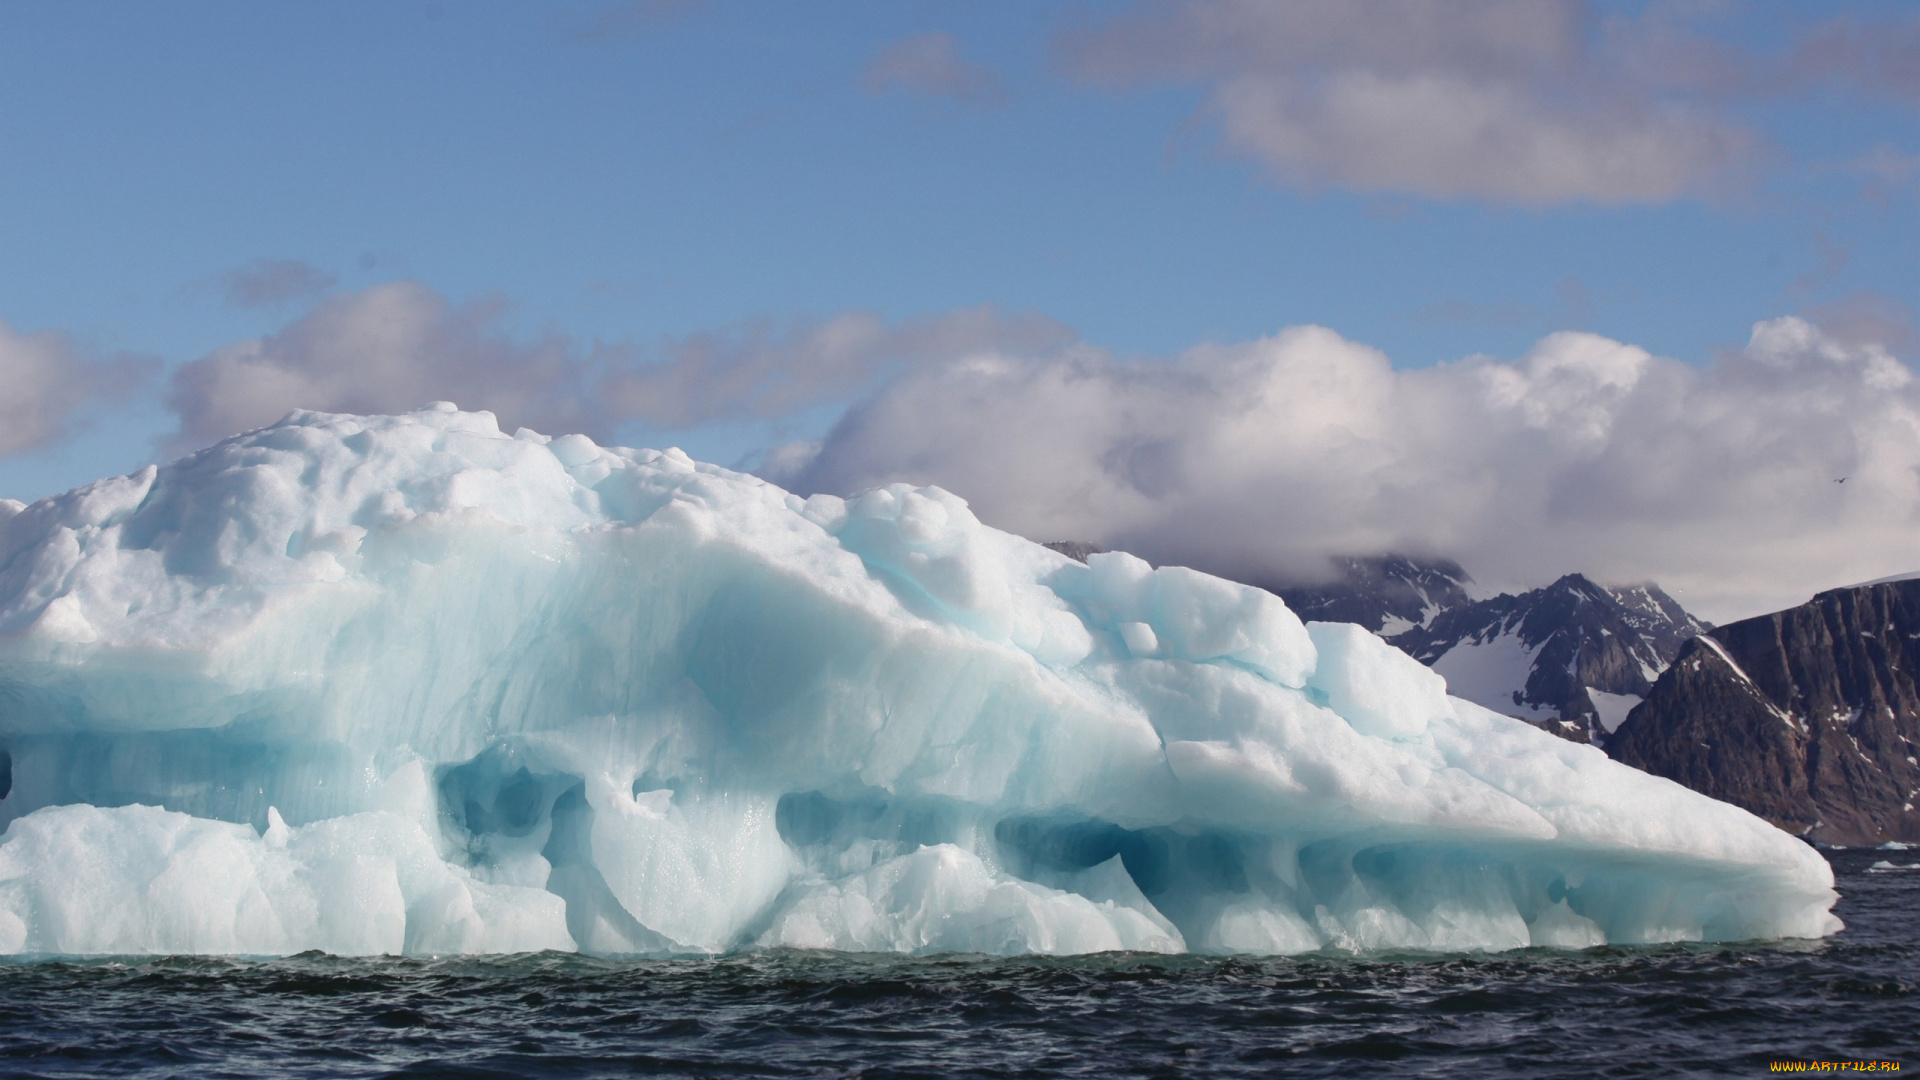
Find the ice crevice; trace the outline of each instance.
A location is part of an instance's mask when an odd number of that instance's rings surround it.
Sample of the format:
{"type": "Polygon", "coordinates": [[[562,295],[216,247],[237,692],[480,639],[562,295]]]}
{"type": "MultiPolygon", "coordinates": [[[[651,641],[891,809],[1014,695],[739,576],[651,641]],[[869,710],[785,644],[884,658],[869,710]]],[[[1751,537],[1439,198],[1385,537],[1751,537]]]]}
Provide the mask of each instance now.
{"type": "Polygon", "coordinates": [[[1818,936],[1835,931],[1831,872],[1816,852],[1754,817],[1447,694],[1444,679],[1357,626],[1303,623],[1271,593],[1113,552],[1081,564],[981,523],[957,495],[898,483],[849,497],[801,496],[683,455],[499,430],[492,416],[440,405],[385,418],[303,412],[174,462],[0,513],[0,954],[591,952],[606,955],[714,954],[756,947],[911,952],[1449,950],[1818,936]]]}

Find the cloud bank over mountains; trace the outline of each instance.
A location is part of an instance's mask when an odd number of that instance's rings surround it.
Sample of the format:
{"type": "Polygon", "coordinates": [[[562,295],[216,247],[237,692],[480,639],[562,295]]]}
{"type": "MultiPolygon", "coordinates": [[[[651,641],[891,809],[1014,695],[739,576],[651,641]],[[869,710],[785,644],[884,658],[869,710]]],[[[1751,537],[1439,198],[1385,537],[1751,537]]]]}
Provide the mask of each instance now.
{"type": "Polygon", "coordinates": [[[1394,370],[1386,355],[1322,327],[1296,327],[1256,342],[1200,345],[1167,362],[1126,362],[1083,344],[1043,357],[988,353],[911,372],[854,407],[812,455],[787,454],[779,478],[800,491],[847,491],[894,479],[937,484],[967,496],[984,520],[1039,539],[1090,539],[1168,561],[1255,579],[1323,573],[1325,555],[1395,551],[1455,556],[1490,586],[1534,585],[1575,568],[1614,582],[1656,578],[1705,616],[1721,619],[1797,602],[1817,589],[1920,566],[1920,391],[1910,370],[1879,345],[1845,345],[1802,318],[1780,318],[1755,326],[1749,343],[1700,369],[1589,333],[1554,333],[1513,363],[1480,356],[1418,370],[1394,370]]]}
{"type": "Polygon", "coordinates": [[[293,408],[376,413],[405,411],[437,398],[495,412],[504,423],[552,433],[580,432],[610,439],[622,424],[637,421],[669,433],[717,420],[773,417],[847,398],[913,365],[937,363],[986,350],[1041,351],[1073,338],[1071,330],[1042,316],[975,307],[891,323],[869,312],[845,312],[824,320],[759,321],[663,341],[651,348],[577,341],[556,331],[522,338],[506,327],[507,303],[497,298],[459,305],[423,284],[403,280],[325,300],[275,333],[235,343],[175,369],[166,388],[166,403],[181,418],[177,449],[186,449],[275,421],[293,408]]]}
{"type": "MultiPolygon", "coordinates": [[[[1797,602],[1816,589],[1920,567],[1920,383],[1890,349],[1902,312],[1832,312],[1831,329],[1796,316],[1759,323],[1746,344],[1697,367],[1591,333],[1556,332],[1513,361],[1477,355],[1423,369],[1396,369],[1384,353],[1321,326],[1297,326],[1255,341],[1199,344],[1171,358],[1121,358],[1042,316],[975,307],[892,322],[858,311],[814,321],[746,324],[637,347],[510,333],[502,301],[457,304],[422,285],[403,281],[328,299],[275,333],[228,346],[174,370],[165,397],[180,419],[179,450],[272,422],[292,408],[395,413],[438,398],[496,412],[505,425],[619,441],[642,426],[652,442],[717,419],[776,418],[848,404],[825,438],[770,449],[759,471],[796,491],[845,493],[895,480],[937,484],[967,497],[985,521],[1039,539],[1084,539],[1243,578],[1293,579],[1324,572],[1327,555],[1396,552],[1456,557],[1489,586],[1531,586],[1574,569],[1611,581],[1660,580],[1702,615],[1720,620],[1797,602]]],[[[39,375],[39,420],[9,427],[13,451],[45,439],[119,367],[83,357],[58,335],[0,337],[0,362],[39,375]]]]}

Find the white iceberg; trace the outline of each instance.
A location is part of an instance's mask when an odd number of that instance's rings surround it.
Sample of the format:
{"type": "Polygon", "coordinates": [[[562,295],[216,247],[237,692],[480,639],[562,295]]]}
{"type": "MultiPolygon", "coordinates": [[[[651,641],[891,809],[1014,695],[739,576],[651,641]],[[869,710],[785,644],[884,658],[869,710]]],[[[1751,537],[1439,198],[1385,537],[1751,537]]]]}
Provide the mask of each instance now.
{"type": "Polygon", "coordinates": [[[440,405],[395,418],[300,413],[187,458],[29,505],[0,502],[0,784],[0,952],[22,954],[491,952],[575,948],[606,954],[712,953],[760,946],[920,952],[1447,950],[1820,936],[1837,930],[1830,869],[1817,852],[1754,817],[1447,695],[1440,677],[1354,626],[1302,623],[1270,593],[1113,553],[1082,564],[981,524],[956,495],[903,485],[805,501],[758,479],[664,453],[497,430],[493,416],[440,405]]]}

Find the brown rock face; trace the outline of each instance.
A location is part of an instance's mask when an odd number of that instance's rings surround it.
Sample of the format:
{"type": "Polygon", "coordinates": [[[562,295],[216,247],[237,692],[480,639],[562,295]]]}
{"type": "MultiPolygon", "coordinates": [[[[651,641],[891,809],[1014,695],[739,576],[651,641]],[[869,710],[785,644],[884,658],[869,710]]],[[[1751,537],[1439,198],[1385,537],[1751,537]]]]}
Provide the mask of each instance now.
{"type": "Polygon", "coordinates": [[[1920,841],[1920,687],[1920,579],[1829,591],[1796,608],[1730,624],[1689,642],[1604,747],[1617,759],[1749,810],[1788,830],[1828,844],[1861,845],[1891,840],[1920,841]]]}

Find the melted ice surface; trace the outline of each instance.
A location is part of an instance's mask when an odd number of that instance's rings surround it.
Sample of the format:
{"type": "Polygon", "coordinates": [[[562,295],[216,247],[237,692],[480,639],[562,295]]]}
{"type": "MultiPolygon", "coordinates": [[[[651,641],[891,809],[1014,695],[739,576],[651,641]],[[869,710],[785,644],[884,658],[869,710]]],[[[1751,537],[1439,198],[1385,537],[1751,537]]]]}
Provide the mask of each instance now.
{"type": "Polygon", "coordinates": [[[607,954],[713,952],[760,946],[927,952],[1445,950],[1821,935],[1835,931],[1831,872],[1817,853],[1756,818],[1446,694],[1442,678],[1355,626],[1302,623],[1270,593],[1114,553],[1081,564],[980,523],[956,495],[904,485],[810,500],[684,456],[497,429],[492,416],[440,406],[393,418],[300,413],[177,462],[0,513],[0,740],[12,777],[0,810],[0,951],[29,954],[498,952],[578,948],[607,954]]]}

